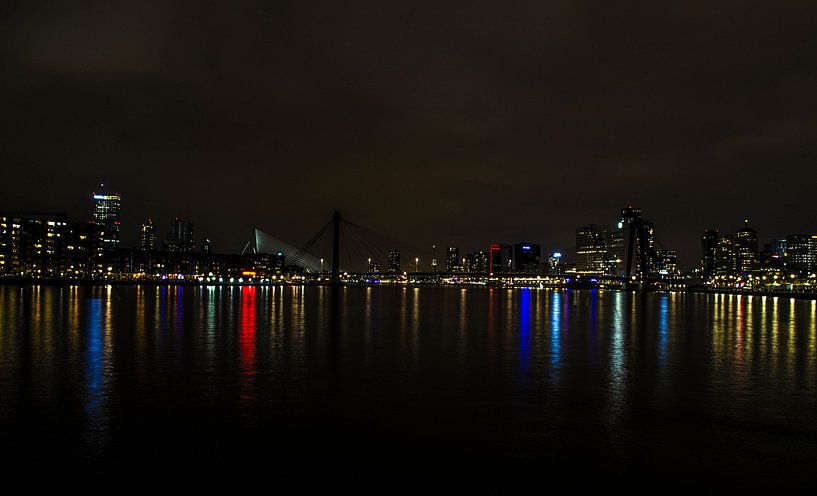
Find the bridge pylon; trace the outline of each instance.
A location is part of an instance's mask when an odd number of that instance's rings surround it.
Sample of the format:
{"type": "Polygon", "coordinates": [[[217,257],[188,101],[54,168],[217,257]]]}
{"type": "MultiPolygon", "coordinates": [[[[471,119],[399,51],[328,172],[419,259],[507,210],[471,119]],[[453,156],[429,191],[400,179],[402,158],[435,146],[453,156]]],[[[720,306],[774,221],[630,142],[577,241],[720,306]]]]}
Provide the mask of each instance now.
{"type": "Polygon", "coordinates": [[[335,210],[333,216],[333,248],[332,271],[332,284],[340,284],[340,270],[339,266],[340,252],[340,230],[341,216],[339,211],[335,210]]]}

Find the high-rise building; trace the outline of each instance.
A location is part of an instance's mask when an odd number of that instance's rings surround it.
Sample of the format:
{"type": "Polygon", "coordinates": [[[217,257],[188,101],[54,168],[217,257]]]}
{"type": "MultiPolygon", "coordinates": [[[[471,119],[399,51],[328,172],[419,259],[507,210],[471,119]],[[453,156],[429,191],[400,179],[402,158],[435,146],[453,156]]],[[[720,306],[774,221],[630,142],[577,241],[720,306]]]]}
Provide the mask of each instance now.
{"type": "Polygon", "coordinates": [[[388,252],[387,259],[387,263],[388,271],[393,273],[397,273],[401,272],[401,268],[400,251],[395,249],[388,252]]]}
{"type": "Polygon", "coordinates": [[[747,219],[744,226],[736,234],[734,245],[736,265],[737,272],[742,273],[749,273],[754,270],[757,262],[758,252],[758,243],[756,231],[750,227],[747,219]]]}
{"type": "Polygon", "coordinates": [[[102,226],[104,247],[108,249],[118,248],[120,243],[120,223],[121,201],[121,195],[117,193],[112,193],[104,192],[104,185],[100,185],[100,192],[94,192],[92,196],[94,204],[93,221],[96,225],[102,226]]]}
{"type": "Polygon", "coordinates": [[[274,273],[279,275],[284,273],[286,270],[286,266],[285,261],[286,263],[285,255],[279,251],[275,255],[272,260],[272,270],[274,273]]]}
{"type": "Polygon", "coordinates": [[[104,258],[103,227],[92,223],[77,223],[69,222],[65,214],[0,214],[0,275],[40,278],[95,278],[102,274],[104,258]]]}
{"type": "Polygon", "coordinates": [[[719,233],[717,229],[705,229],[702,238],[702,257],[701,264],[702,272],[705,277],[710,277],[716,274],[718,250],[719,233]]]}
{"type": "Polygon", "coordinates": [[[140,248],[144,251],[152,251],[157,249],[157,240],[155,226],[152,220],[148,219],[141,225],[140,232],[140,248]]]}
{"type": "MultiPolygon", "coordinates": [[[[657,274],[655,236],[655,227],[653,223],[643,219],[641,208],[629,206],[622,209],[620,219],[617,226],[622,232],[621,253],[617,258],[624,260],[631,252],[633,257],[629,275],[636,275],[640,276],[657,274]],[[641,274],[645,268],[648,274],[641,274]]],[[[621,272],[627,272],[626,268],[621,272]]]]}
{"type": "Polygon", "coordinates": [[[674,250],[666,250],[662,249],[656,251],[656,273],[660,278],[677,276],[679,273],[677,258],[677,252],[674,250]]]}
{"type": "Polygon", "coordinates": [[[514,253],[513,257],[514,263],[514,271],[518,273],[539,273],[540,247],[538,244],[526,243],[518,243],[514,245],[514,253]]]}
{"type": "Polygon", "coordinates": [[[725,276],[732,275],[735,271],[735,259],[734,244],[730,236],[721,235],[718,240],[717,257],[717,263],[715,273],[718,276],[725,276]]]}
{"type": "Polygon", "coordinates": [[[467,254],[465,268],[466,271],[474,273],[487,273],[489,269],[489,254],[485,251],[478,251],[467,254]]]}
{"type": "Polygon", "coordinates": [[[503,244],[493,243],[489,245],[489,255],[488,268],[490,273],[506,273],[511,272],[513,265],[513,250],[512,246],[503,244]]]}
{"type": "Polygon", "coordinates": [[[548,273],[552,275],[560,275],[564,273],[564,265],[562,259],[562,253],[553,251],[549,254],[548,261],[548,273]]]}
{"type": "Polygon", "coordinates": [[[811,236],[811,249],[810,249],[812,261],[812,265],[810,269],[813,272],[817,272],[817,234],[811,236]]]}
{"type": "Polygon", "coordinates": [[[813,236],[804,234],[791,234],[786,237],[786,241],[785,264],[788,269],[799,271],[811,271],[817,264],[817,254],[815,252],[813,236]]]}
{"type": "Polygon", "coordinates": [[[171,223],[171,228],[165,243],[165,249],[168,251],[185,253],[194,251],[195,243],[195,227],[193,223],[176,217],[171,223]]]}
{"type": "Polygon", "coordinates": [[[577,228],[576,239],[576,273],[583,275],[621,275],[623,237],[621,229],[591,224],[577,228]]]}
{"type": "Polygon", "coordinates": [[[449,272],[455,272],[460,270],[459,251],[457,247],[451,247],[447,248],[446,265],[446,270],[449,272]]]}

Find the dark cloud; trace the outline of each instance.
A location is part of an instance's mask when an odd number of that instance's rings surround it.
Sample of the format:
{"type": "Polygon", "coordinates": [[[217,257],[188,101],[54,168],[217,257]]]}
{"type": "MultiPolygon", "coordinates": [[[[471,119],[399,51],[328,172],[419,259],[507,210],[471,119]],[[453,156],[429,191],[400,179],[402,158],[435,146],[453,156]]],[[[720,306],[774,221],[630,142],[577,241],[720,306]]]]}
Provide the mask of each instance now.
{"type": "Polygon", "coordinates": [[[528,239],[563,249],[572,245],[575,226],[590,222],[612,222],[622,204],[638,203],[657,224],[662,244],[680,249],[683,261],[695,261],[701,228],[711,225],[732,231],[748,216],[765,236],[816,229],[814,200],[817,116],[817,48],[813,2],[509,2],[108,2],[8,3],[0,8],[1,96],[2,209],[66,210],[78,219],[89,215],[88,192],[102,180],[125,194],[125,240],[134,243],[138,224],[147,215],[162,221],[178,214],[190,217],[224,249],[239,249],[251,226],[260,226],[296,244],[310,236],[335,207],[373,227],[421,245],[455,243],[472,250],[490,241],[528,239]]]}

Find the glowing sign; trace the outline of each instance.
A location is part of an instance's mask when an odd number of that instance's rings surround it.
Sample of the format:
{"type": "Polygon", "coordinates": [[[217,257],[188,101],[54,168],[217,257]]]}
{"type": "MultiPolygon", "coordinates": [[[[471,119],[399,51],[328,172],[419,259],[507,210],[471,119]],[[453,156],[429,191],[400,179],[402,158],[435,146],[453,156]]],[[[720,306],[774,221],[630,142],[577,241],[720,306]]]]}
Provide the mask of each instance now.
{"type": "Polygon", "coordinates": [[[255,277],[256,275],[256,271],[243,271],[242,274],[244,276],[255,277]]]}

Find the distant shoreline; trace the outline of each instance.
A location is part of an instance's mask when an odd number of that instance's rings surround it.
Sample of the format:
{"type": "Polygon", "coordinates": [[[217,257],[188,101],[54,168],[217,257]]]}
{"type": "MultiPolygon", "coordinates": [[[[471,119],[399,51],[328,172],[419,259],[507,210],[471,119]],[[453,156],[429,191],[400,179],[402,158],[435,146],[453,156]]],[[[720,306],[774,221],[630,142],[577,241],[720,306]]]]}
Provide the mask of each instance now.
{"type": "MultiPolygon", "coordinates": [[[[300,286],[331,287],[332,284],[324,282],[308,282],[243,283],[215,282],[203,283],[195,280],[187,281],[154,281],[150,280],[142,281],[104,281],[89,279],[68,280],[52,279],[36,279],[0,278],[0,286],[47,286],[52,287],[81,286],[85,287],[104,286],[187,286],[191,287],[206,286],[240,287],[247,286],[300,286]]],[[[817,300],[817,292],[808,293],[802,292],[771,292],[731,289],[715,289],[700,287],[692,287],[682,289],[647,291],[651,292],[678,292],[704,294],[715,294],[772,297],[808,300],[817,300]]],[[[532,288],[527,285],[505,285],[453,284],[429,283],[410,283],[406,284],[347,282],[339,286],[360,287],[366,286],[395,287],[439,287],[463,289],[473,289],[496,288],[508,289],[519,288],[532,288]]],[[[559,289],[584,290],[601,289],[611,291],[618,291],[635,292],[635,290],[611,287],[594,288],[590,287],[574,287],[570,285],[546,285],[546,289],[559,289]]]]}

